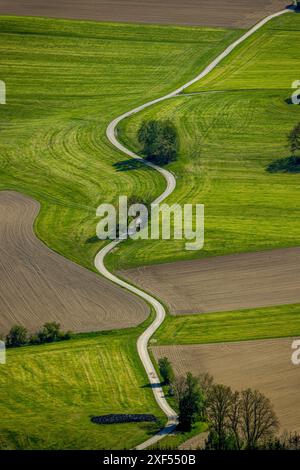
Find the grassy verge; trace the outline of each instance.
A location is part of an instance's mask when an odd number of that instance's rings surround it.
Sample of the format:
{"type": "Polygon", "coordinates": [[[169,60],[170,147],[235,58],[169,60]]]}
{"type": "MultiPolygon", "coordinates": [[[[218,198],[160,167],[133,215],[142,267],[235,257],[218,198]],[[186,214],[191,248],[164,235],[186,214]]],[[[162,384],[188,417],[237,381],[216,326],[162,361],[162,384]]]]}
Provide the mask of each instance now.
{"type": "Polygon", "coordinates": [[[300,336],[300,304],[255,309],[248,309],[232,312],[216,313],[182,316],[168,316],[163,324],[155,335],[156,344],[197,344],[238,341],[300,336]]]}

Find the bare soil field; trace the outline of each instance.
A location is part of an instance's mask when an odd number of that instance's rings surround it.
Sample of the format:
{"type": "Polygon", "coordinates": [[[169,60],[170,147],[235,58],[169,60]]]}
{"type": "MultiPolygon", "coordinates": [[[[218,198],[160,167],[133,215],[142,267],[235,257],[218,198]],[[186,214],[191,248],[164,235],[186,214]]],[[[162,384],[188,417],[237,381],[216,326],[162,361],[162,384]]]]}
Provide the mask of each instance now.
{"type": "Polygon", "coordinates": [[[286,7],[290,2],[281,0],[191,0],[137,0],[54,0],[50,2],[46,0],[0,0],[0,14],[55,17],[56,18],[87,19],[102,21],[130,22],[212,26],[217,27],[235,27],[248,28],[264,17],[286,7]]]}
{"type": "Polygon", "coordinates": [[[22,324],[30,331],[36,330],[47,321],[57,321],[61,323],[63,329],[78,332],[108,330],[136,326],[146,319],[149,313],[148,306],[141,300],[103,279],[99,276],[69,261],[52,251],[37,239],[33,231],[33,223],[39,211],[39,204],[28,197],[12,191],[1,191],[0,196],[0,319],[0,332],[5,334],[13,324],[22,324]]]}
{"type": "Polygon", "coordinates": [[[281,430],[300,431],[300,410],[299,401],[300,379],[300,367],[292,364],[291,360],[292,348],[291,350],[292,338],[266,340],[245,342],[184,346],[170,346],[152,347],[156,360],[160,357],[167,356],[172,363],[177,375],[190,371],[195,374],[207,372],[214,376],[215,382],[230,385],[235,391],[250,387],[258,390],[270,398],[280,421],[281,430]]]}
{"type": "Polygon", "coordinates": [[[162,265],[150,266],[123,271],[123,275],[138,285],[156,295],[168,304],[172,315],[228,311],[232,310],[290,304],[300,302],[300,248],[288,248],[261,252],[229,255],[204,259],[172,263],[162,265]]]}

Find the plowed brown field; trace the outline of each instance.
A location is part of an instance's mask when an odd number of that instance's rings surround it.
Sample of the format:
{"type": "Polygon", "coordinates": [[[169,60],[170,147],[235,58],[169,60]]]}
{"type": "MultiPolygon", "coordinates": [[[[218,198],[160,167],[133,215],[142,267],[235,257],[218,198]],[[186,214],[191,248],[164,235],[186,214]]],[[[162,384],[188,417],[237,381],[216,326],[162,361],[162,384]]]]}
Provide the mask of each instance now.
{"type": "Polygon", "coordinates": [[[78,332],[96,331],[135,326],[145,320],[149,312],[147,305],[141,300],[103,279],[99,276],[75,264],[52,251],[37,239],[33,231],[33,223],[39,211],[39,204],[28,197],[12,191],[1,191],[0,197],[0,332],[5,334],[13,324],[22,324],[30,331],[34,331],[47,321],[57,321],[61,323],[63,329],[78,332]]]}
{"type": "Polygon", "coordinates": [[[36,16],[46,16],[59,18],[88,19],[102,21],[135,22],[194,25],[236,27],[249,27],[265,16],[283,9],[290,2],[282,0],[187,0],[87,0],[26,0],[0,0],[0,14],[6,14],[36,16]]]}
{"type": "Polygon", "coordinates": [[[253,308],[298,303],[300,299],[300,248],[288,248],[252,253],[231,255],[145,267],[124,271],[122,274],[137,284],[153,293],[168,304],[172,314],[187,314],[237,310],[244,308],[253,308]]]}
{"type": "Polygon", "coordinates": [[[182,374],[188,371],[197,374],[208,372],[215,377],[215,382],[229,385],[235,390],[245,389],[249,387],[260,391],[270,398],[280,421],[281,429],[291,431],[300,431],[300,410],[299,401],[300,379],[300,366],[293,365],[291,361],[292,349],[292,338],[216,344],[183,346],[164,346],[152,348],[156,358],[167,356],[171,362],[177,374],[182,374]]]}

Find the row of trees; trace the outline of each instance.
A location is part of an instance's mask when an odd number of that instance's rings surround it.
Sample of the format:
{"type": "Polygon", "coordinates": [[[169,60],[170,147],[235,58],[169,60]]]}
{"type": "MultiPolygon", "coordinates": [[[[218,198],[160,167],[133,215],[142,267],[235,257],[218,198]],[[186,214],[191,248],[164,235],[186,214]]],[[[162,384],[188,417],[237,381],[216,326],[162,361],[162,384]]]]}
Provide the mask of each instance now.
{"type": "Polygon", "coordinates": [[[279,423],[269,399],[259,392],[255,390],[247,389],[241,392],[233,392],[230,387],[218,384],[214,384],[209,391],[206,404],[206,414],[210,427],[209,435],[206,446],[209,449],[225,450],[228,449],[238,450],[249,449],[258,449],[268,441],[272,440],[279,427],[279,423]]]}
{"type": "Polygon", "coordinates": [[[190,373],[183,377],[175,377],[171,364],[167,358],[161,358],[159,362],[159,369],[165,384],[169,386],[170,394],[175,398],[179,413],[179,428],[184,431],[189,431],[196,421],[208,422],[209,433],[206,443],[206,450],[232,450],[281,449],[300,448],[300,436],[296,434],[277,437],[279,423],[270,400],[257,390],[247,389],[240,392],[233,391],[230,387],[214,383],[213,379],[208,373],[197,377],[190,373]]]}
{"type": "Polygon", "coordinates": [[[55,322],[47,322],[43,326],[37,333],[30,335],[25,327],[20,325],[16,325],[11,328],[9,333],[5,338],[5,342],[7,347],[17,347],[24,346],[29,344],[34,345],[54,342],[58,341],[67,340],[71,338],[71,332],[62,332],[60,328],[60,324],[55,322]]]}
{"type": "Polygon", "coordinates": [[[149,121],[144,121],[141,126],[138,132],[138,141],[143,147],[143,152],[147,160],[160,165],[164,165],[176,160],[178,151],[179,143],[178,135],[176,129],[170,121],[154,120],[149,121]]]}

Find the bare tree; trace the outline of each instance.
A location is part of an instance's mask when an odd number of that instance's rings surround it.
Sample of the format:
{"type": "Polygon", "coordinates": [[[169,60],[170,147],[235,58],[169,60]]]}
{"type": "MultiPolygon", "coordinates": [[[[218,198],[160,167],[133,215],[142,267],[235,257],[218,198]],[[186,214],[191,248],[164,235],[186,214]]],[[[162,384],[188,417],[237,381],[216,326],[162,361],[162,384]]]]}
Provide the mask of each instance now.
{"type": "Polygon", "coordinates": [[[185,391],[185,380],[186,380],[184,376],[176,376],[172,382],[171,387],[172,385],[172,390],[175,398],[178,404],[185,391]]]}
{"type": "Polygon", "coordinates": [[[269,439],[273,437],[279,426],[278,420],[269,399],[257,391],[252,391],[250,388],[241,393],[240,402],[240,428],[241,436],[245,443],[245,447],[248,449],[254,449],[258,447],[261,441],[269,439]]]}
{"type": "Polygon", "coordinates": [[[243,444],[242,441],[240,434],[241,414],[240,415],[241,410],[241,406],[240,393],[238,392],[234,392],[232,396],[231,405],[229,409],[228,417],[229,421],[229,427],[231,431],[234,438],[234,446],[237,450],[241,450],[243,444]]]}
{"type": "Polygon", "coordinates": [[[230,423],[229,417],[234,395],[230,387],[223,385],[212,385],[207,401],[206,409],[207,415],[210,425],[210,433],[214,443],[214,447],[219,450],[225,449],[227,436],[229,431],[230,423]]]}
{"type": "Polygon", "coordinates": [[[207,395],[211,389],[213,385],[214,381],[214,378],[208,373],[201,373],[198,378],[200,386],[204,394],[205,393],[207,395]]]}
{"type": "Polygon", "coordinates": [[[208,373],[203,373],[198,376],[198,379],[202,393],[203,397],[203,404],[201,416],[201,420],[204,421],[208,421],[207,412],[207,406],[208,398],[209,396],[214,383],[214,380],[212,376],[208,373]]]}

